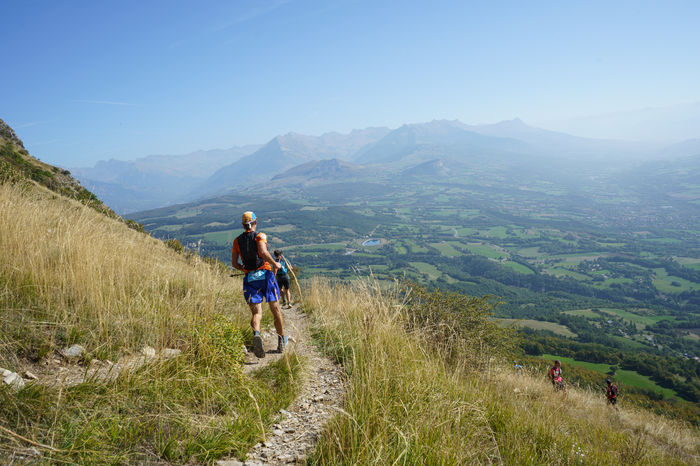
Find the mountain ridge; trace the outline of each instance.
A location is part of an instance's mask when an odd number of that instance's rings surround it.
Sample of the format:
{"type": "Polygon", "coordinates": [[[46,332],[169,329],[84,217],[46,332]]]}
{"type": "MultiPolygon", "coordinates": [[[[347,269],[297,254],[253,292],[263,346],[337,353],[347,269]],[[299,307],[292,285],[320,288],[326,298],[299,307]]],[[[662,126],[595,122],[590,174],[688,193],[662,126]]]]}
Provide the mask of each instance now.
{"type": "Polygon", "coordinates": [[[457,120],[436,119],[428,122],[405,124],[397,128],[373,127],[353,130],[347,133],[328,132],[315,136],[291,132],[276,136],[263,145],[227,149],[239,151],[232,162],[227,164],[210,164],[205,157],[214,158],[228,150],[197,151],[183,156],[151,156],[131,161],[103,161],[88,169],[75,169],[74,173],[87,186],[119,212],[135,212],[240,191],[271,180],[285,171],[312,161],[337,158],[359,165],[376,165],[379,171],[387,169],[399,171],[433,159],[441,159],[446,166],[458,164],[502,167],[509,164],[515,170],[551,172],[553,168],[576,164],[578,168],[569,168],[572,173],[595,166],[606,168],[683,154],[698,144],[692,141],[677,144],[663,151],[647,144],[611,139],[585,138],[529,125],[519,118],[487,124],[470,125],[457,120]],[[178,166],[183,157],[190,161],[178,166]]]}

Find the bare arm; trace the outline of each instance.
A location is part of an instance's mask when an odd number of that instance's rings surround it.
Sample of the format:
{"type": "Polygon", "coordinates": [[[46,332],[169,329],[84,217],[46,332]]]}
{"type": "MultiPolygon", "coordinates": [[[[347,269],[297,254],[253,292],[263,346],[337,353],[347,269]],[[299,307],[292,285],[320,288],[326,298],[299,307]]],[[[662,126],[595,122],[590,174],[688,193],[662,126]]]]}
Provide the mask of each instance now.
{"type": "Polygon", "coordinates": [[[237,251],[233,248],[232,249],[232,267],[236,269],[244,271],[245,270],[242,264],[239,263],[239,255],[237,251]]]}
{"type": "Polygon", "coordinates": [[[273,272],[275,273],[281,268],[281,264],[276,261],[269,252],[266,245],[265,241],[258,241],[257,243],[258,255],[265,260],[271,264],[273,268],[273,272]]]}

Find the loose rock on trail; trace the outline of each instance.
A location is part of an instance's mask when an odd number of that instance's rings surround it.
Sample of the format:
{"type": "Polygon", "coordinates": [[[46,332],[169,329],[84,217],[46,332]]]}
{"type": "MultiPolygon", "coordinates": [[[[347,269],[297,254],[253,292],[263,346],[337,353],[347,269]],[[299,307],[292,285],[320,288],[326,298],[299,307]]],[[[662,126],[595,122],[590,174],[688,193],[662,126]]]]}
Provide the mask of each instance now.
{"type": "MultiPolygon", "coordinates": [[[[290,339],[286,352],[295,352],[305,359],[302,387],[296,400],[286,409],[280,410],[280,420],[272,426],[272,430],[265,433],[265,440],[257,444],[249,451],[245,463],[235,459],[217,461],[219,466],[304,463],[308,454],[314,449],[319,435],[330,417],[341,411],[345,387],[342,369],[325,357],[312,345],[308,325],[308,318],[295,306],[283,311],[285,322],[285,332],[290,339]]],[[[285,355],[276,353],[277,345],[277,333],[273,330],[261,333],[267,357],[258,359],[250,351],[247,355],[244,371],[248,373],[280,359],[285,355]]]]}

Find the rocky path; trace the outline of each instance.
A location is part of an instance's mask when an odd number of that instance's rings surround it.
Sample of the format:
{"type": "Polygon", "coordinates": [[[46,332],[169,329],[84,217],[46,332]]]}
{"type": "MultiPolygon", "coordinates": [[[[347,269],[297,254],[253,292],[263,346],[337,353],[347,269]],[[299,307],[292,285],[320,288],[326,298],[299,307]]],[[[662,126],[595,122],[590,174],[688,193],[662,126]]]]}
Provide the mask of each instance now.
{"type": "MultiPolygon", "coordinates": [[[[313,450],[319,435],[328,419],[341,409],[345,387],[342,369],[323,356],[312,344],[308,324],[308,318],[296,307],[283,310],[285,322],[285,332],[290,338],[288,352],[294,352],[303,357],[306,363],[302,374],[303,380],[302,387],[296,400],[285,410],[280,410],[280,419],[265,436],[264,441],[255,445],[248,453],[246,461],[242,462],[234,459],[217,461],[219,466],[260,465],[272,465],[304,463],[308,454],[313,450]]],[[[245,373],[249,373],[284,356],[273,352],[277,347],[277,337],[274,329],[262,333],[266,357],[258,360],[250,351],[246,357],[245,373]]]]}
{"type": "Polygon", "coordinates": [[[74,345],[44,359],[41,363],[27,364],[24,370],[19,374],[0,368],[0,374],[3,382],[16,389],[22,389],[28,381],[44,385],[70,387],[75,386],[89,380],[102,383],[116,379],[122,373],[134,370],[146,364],[169,359],[179,356],[182,352],[178,349],[167,348],[157,352],[154,348],[146,346],[137,354],[125,355],[115,363],[108,360],[103,360],[92,359],[89,364],[78,364],[84,356],[84,349],[79,345],[74,345]]]}

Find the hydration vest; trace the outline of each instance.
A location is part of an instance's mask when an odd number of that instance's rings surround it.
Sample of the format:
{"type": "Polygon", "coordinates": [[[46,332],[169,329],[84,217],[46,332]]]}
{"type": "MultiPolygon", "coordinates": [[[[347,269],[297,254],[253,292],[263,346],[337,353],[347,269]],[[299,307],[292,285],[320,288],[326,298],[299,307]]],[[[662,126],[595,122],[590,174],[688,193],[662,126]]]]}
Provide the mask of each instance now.
{"type": "Polygon", "coordinates": [[[283,259],[282,259],[279,261],[281,265],[281,268],[278,270],[277,275],[287,275],[288,273],[288,269],[286,261],[283,259]]]}
{"type": "Polygon", "coordinates": [[[618,390],[616,385],[615,384],[611,384],[611,385],[607,387],[607,398],[609,399],[613,399],[617,397],[617,392],[618,390]]]}
{"type": "Polygon", "coordinates": [[[262,267],[266,263],[262,258],[258,256],[257,243],[255,239],[258,233],[254,231],[246,231],[237,237],[238,246],[240,251],[240,255],[243,263],[244,268],[248,271],[256,270],[262,267]]]}

